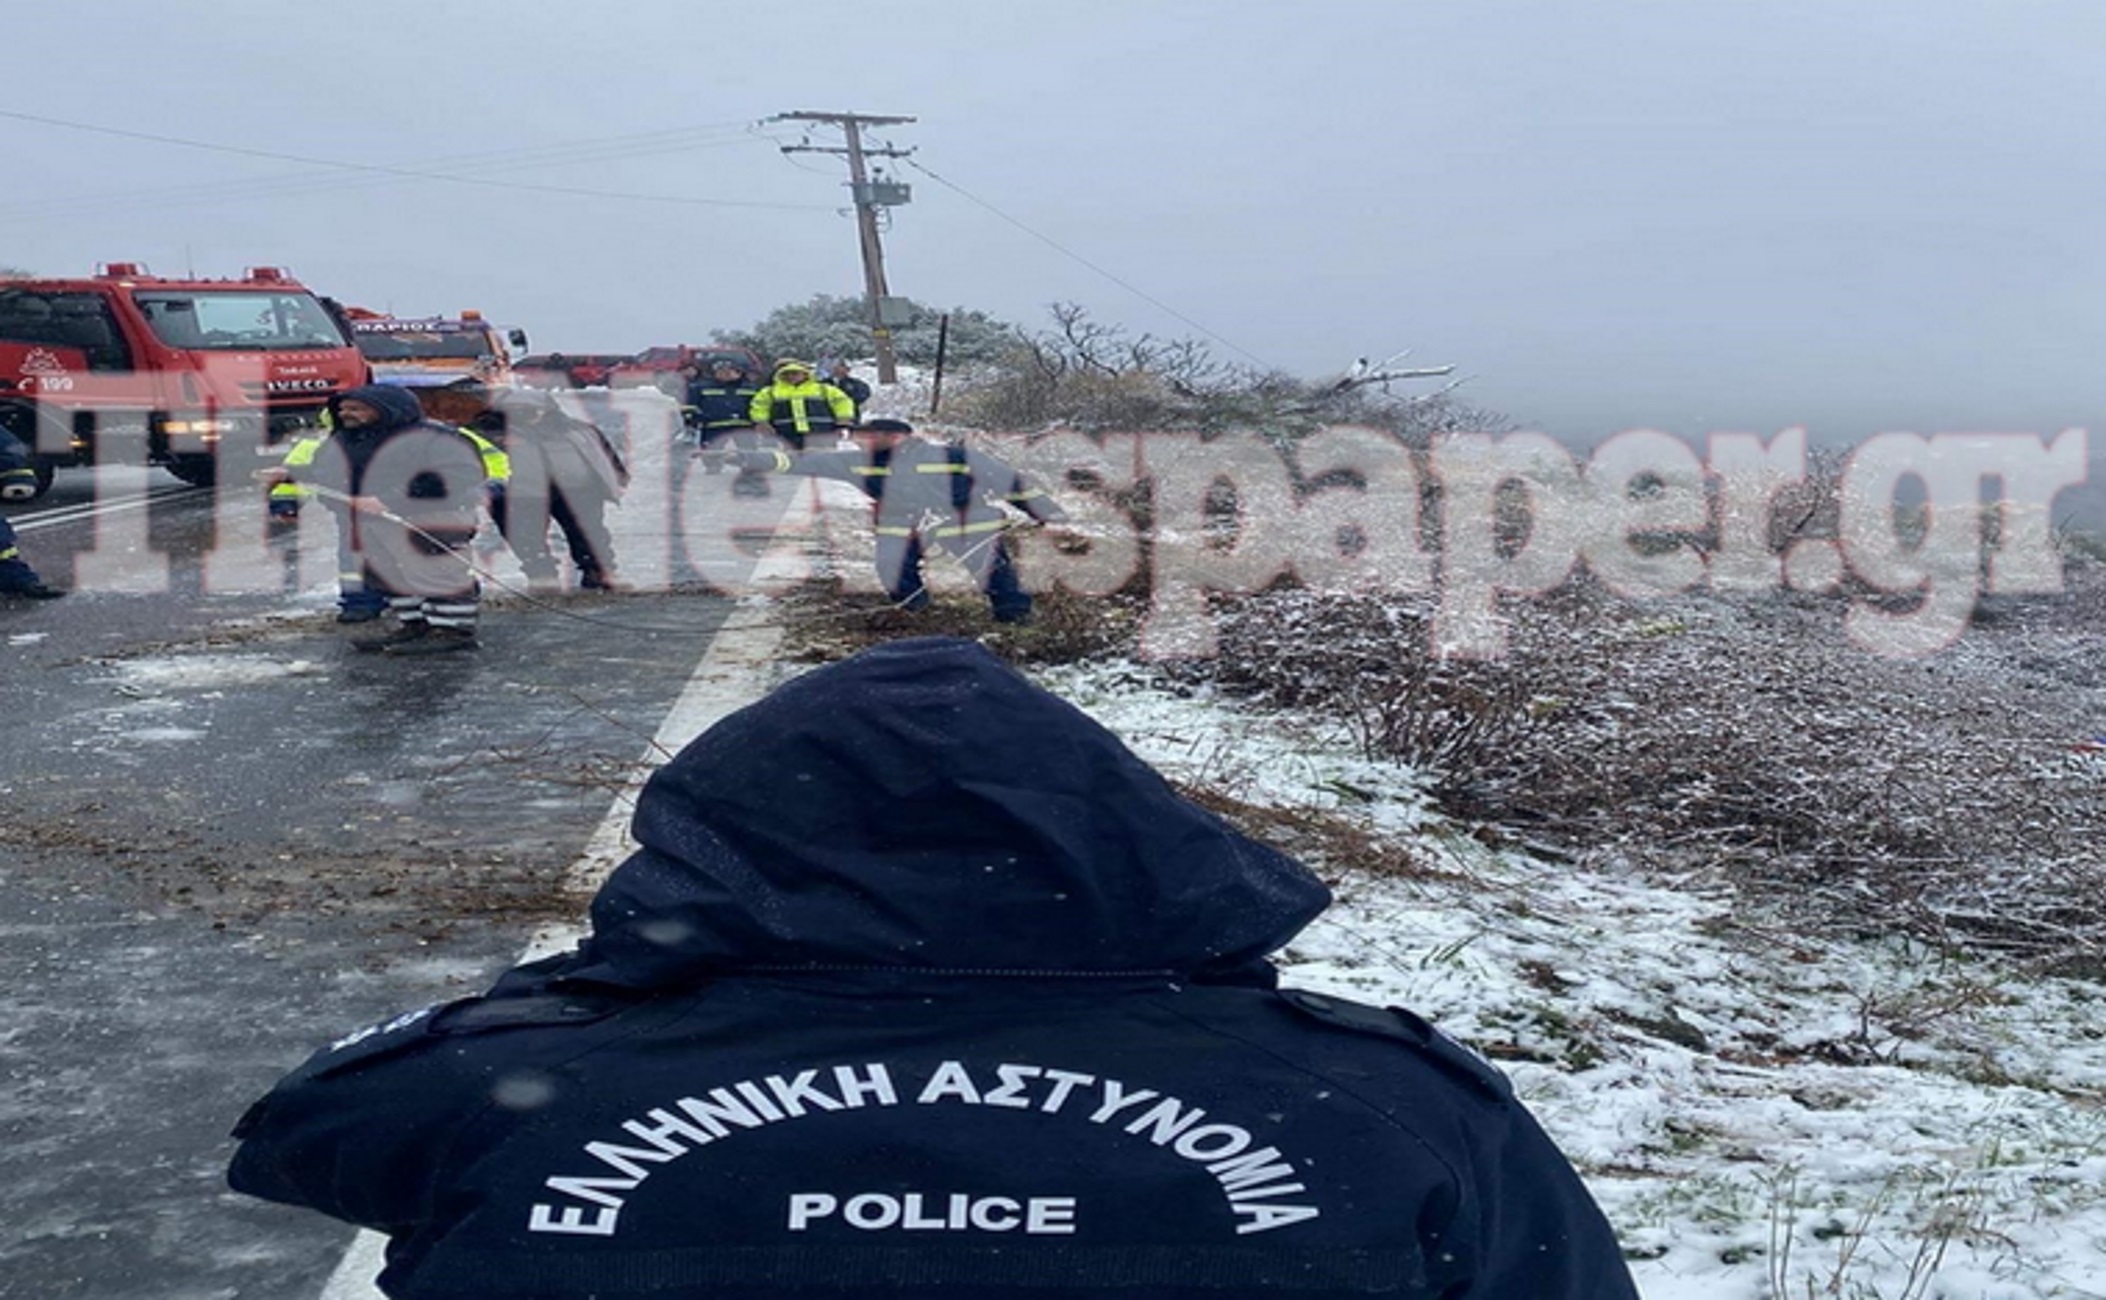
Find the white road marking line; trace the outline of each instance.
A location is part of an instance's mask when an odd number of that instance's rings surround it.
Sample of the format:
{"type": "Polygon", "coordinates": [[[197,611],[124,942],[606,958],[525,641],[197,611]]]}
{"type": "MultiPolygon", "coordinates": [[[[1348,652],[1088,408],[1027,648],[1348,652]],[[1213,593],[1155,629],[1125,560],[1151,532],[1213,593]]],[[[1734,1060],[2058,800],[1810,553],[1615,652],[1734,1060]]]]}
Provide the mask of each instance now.
{"type": "Polygon", "coordinates": [[[155,489],[139,495],[56,507],[15,517],[11,521],[17,533],[26,533],[77,522],[99,516],[136,510],[168,497],[189,495],[194,489],[183,487],[155,489]]]}

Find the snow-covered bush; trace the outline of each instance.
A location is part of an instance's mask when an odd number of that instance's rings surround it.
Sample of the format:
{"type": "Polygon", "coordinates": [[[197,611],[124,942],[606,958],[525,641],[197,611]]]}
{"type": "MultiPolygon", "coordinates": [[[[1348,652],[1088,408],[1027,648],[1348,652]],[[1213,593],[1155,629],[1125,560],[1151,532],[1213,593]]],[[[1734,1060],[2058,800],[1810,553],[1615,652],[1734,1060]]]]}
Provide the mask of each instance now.
{"type": "MultiPolygon", "coordinates": [[[[792,357],[812,361],[827,357],[860,358],[872,355],[873,341],[865,299],[818,294],[806,302],[781,306],[746,330],[717,332],[718,341],[749,347],[770,358],[792,357]]],[[[891,329],[896,358],[902,363],[925,366],[935,363],[941,318],[949,316],[945,345],[946,365],[959,366],[995,360],[1013,345],[1015,328],[982,312],[962,308],[942,309],[903,299],[908,318],[891,329]]]]}

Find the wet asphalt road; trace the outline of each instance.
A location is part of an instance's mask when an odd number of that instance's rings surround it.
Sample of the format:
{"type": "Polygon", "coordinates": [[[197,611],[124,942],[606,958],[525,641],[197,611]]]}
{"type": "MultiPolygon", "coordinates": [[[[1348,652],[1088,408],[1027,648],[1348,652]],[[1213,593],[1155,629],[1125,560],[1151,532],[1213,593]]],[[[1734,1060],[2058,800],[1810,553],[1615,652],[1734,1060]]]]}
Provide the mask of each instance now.
{"type": "MultiPolygon", "coordinates": [[[[724,597],[679,590],[529,603],[500,594],[486,611],[483,652],[420,662],[353,653],[323,587],[270,595],[203,595],[194,563],[211,520],[212,495],[140,469],[123,490],[166,493],[125,513],[143,540],[174,557],[167,591],[82,591],[57,603],[0,605],[0,1008],[0,1297],[45,1300],[189,1300],[315,1296],[352,1234],[317,1217],[247,1201],[224,1190],[225,1134],[246,1104],[320,1042],[405,1007],[474,991],[517,956],[535,924],[582,914],[561,883],[731,607],[724,597]]],[[[62,511],[89,498],[90,476],[75,472],[33,507],[10,506],[26,551],[52,581],[68,582],[93,526],[62,511]]]]}

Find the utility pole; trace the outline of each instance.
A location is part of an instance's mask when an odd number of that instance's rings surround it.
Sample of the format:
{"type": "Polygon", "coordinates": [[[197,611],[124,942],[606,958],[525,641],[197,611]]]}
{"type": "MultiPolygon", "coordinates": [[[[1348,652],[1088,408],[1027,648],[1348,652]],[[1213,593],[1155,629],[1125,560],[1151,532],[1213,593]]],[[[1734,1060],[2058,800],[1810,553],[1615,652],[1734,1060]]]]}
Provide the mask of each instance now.
{"type": "Polygon", "coordinates": [[[841,148],[800,145],[781,146],[785,154],[807,152],[831,154],[847,158],[856,215],[865,286],[866,305],[875,347],[879,382],[888,385],[897,383],[897,368],[891,333],[890,296],[885,274],[880,236],[879,209],[909,203],[912,190],[906,184],[890,181],[871,182],[865,162],[868,157],[906,157],[912,149],[865,148],[860,134],[863,127],[914,123],[915,118],[801,111],[778,114],[772,120],[814,122],[840,126],[846,146],[841,148]]]}

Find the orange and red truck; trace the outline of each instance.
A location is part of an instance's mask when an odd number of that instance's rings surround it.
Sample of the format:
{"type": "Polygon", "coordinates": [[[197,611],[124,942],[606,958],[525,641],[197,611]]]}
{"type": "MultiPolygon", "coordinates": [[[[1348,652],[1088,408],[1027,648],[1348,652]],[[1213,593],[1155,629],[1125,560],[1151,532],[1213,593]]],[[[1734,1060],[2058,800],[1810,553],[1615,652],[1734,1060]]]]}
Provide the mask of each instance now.
{"type": "Polygon", "coordinates": [[[503,331],[483,318],[479,311],[467,310],[454,317],[396,317],[356,307],[345,308],[355,343],[372,367],[376,380],[445,381],[449,379],[467,379],[491,386],[513,386],[518,382],[514,374],[514,348],[523,354],[529,343],[522,329],[503,331]]]}
{"type": "Polygon", "coordinates": [[[41,493],[57,468],[102,460],[163,465],[189,484],[213,483],[224,448],[254,452],[316,422],[330,397],[370,380],[370,369],[351,340],[341,309],[314,294],[279,267],[253,267],[239,279],[158,278],[137,263],[106,263],[90,278],[0,278],[0,422],[33,450],[41,493]]]}

